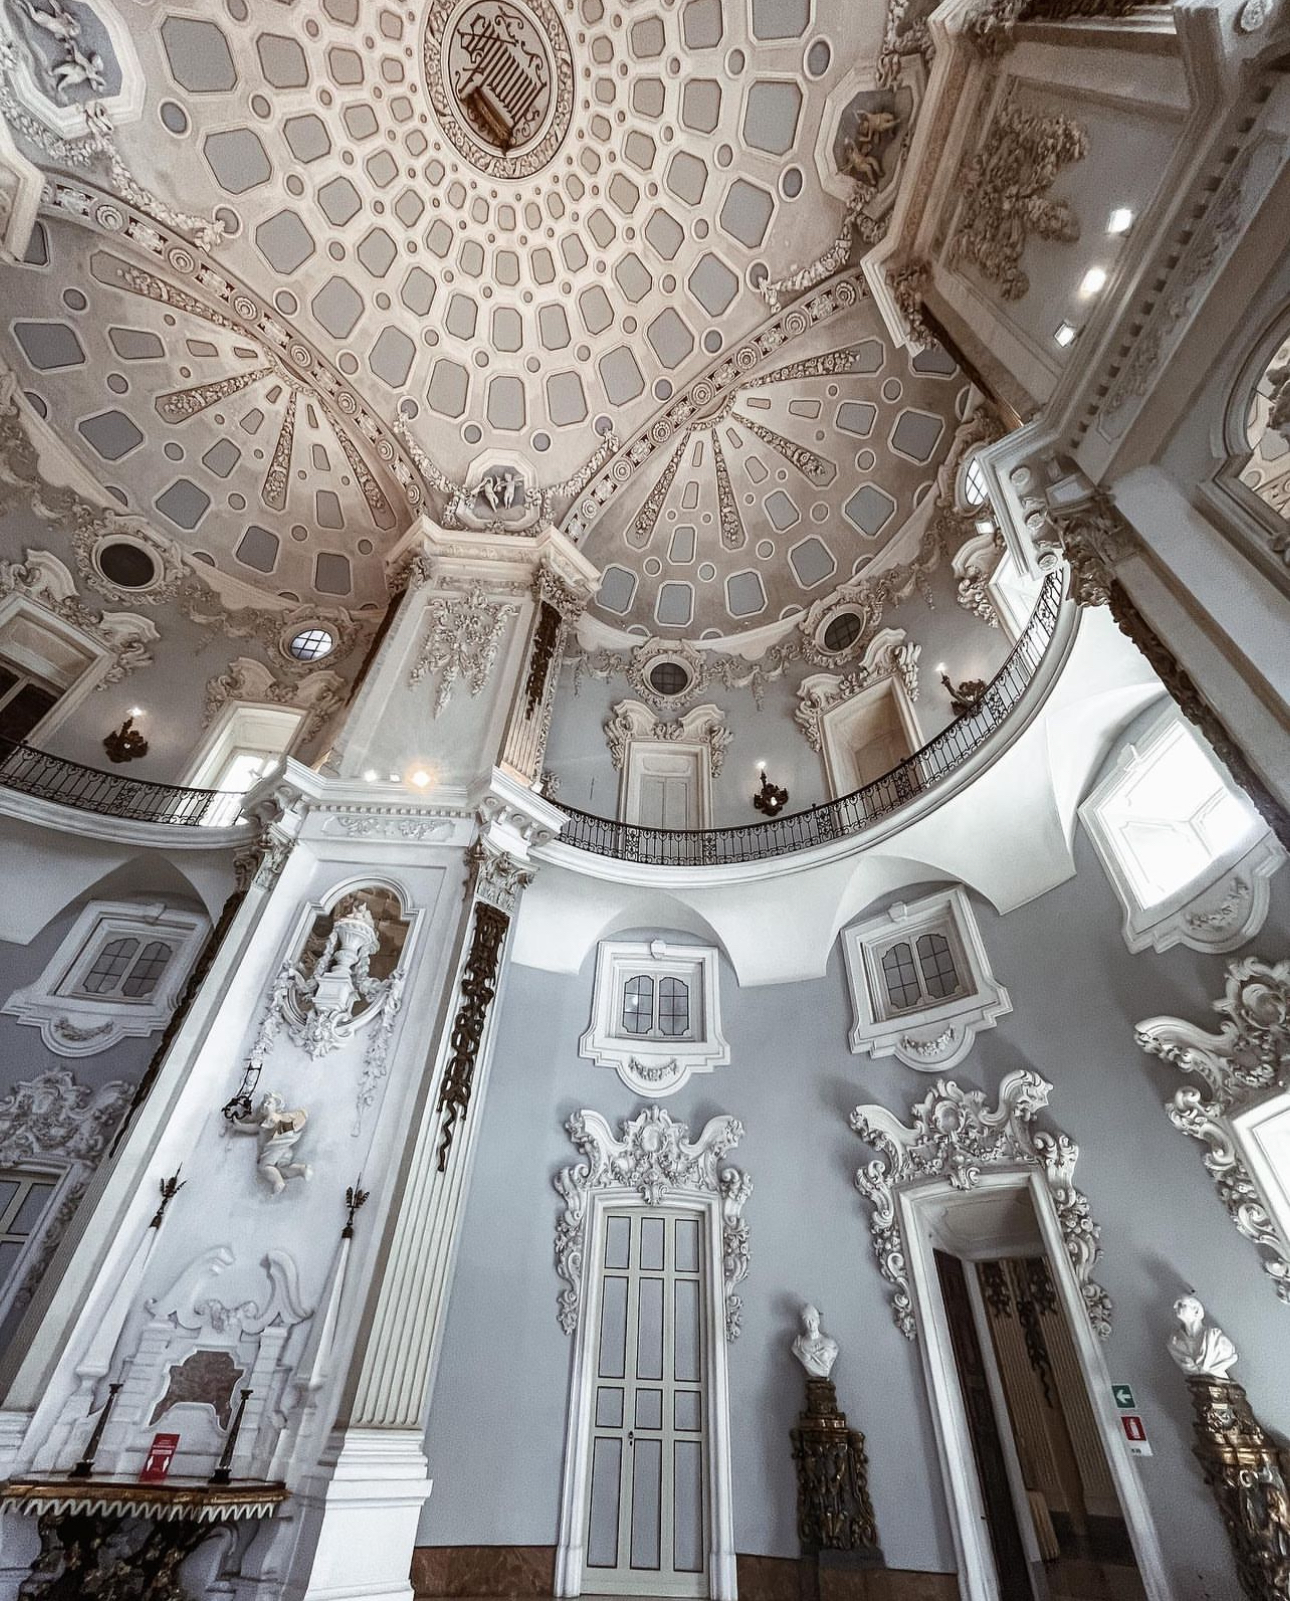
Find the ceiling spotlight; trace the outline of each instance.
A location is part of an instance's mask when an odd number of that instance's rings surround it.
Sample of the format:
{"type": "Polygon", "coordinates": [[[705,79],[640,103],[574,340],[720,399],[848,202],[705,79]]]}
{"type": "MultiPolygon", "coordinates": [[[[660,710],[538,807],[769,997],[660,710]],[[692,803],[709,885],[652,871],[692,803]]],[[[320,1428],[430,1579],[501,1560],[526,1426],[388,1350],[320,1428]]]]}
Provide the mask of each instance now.
{"type": "Polygon", "coordinates": [[[769,818],[778,815],[788,803],[789,795],[784,787],[773,784],[769,779],[763,763],[761,766],[761,786],[759,792],[753,796],[752,801],[754,808],[763,813],[769,818]]]}
{"type": "Polygon", "coordinates": [[[368,783],[373,783],[377,781],[379,776],[376,770],[370,768],[364,771],[363,776],[364,781],[368,783]]]}
{"type": "Polygon", "coordinates": [[[430,775],[423,769],[419,768],[411,773],[410,778],[411,783],[419,788],[423,788],[430,783],[430,775]]]}
{"type": "Polygon", "coordinates": [[[1099,293],[1106,285],[1108,274],[1102,266],[1094,266],[1086,272],[1079,286],[1079,293],[1085,297],[1090,297],[1099,293]]]}
{"type": "Polygon", "coordinates": [[[1053,335],[1054,341],[1062,348],[1069,347],[1075,340],[1077,333],[1077,329],[1067,321],[1063,321],[1053,335]]]}
{"type": "Polygon", "coordinates": [[[1111,235],[1124,235],[1130,230],[1135,219],[1134,211],[1126,207],[1119,207],[1112,210],[1108,219],[1106,232],[1111,235]]]}

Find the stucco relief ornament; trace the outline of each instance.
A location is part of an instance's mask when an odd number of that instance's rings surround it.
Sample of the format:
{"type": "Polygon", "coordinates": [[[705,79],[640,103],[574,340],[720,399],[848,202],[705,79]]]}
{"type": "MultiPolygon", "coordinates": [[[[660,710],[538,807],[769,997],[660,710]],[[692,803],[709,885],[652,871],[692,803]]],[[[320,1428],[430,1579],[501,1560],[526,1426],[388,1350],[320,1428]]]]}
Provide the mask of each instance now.
{"type": "Polygon", "coordinates": [[[613,767],[620,771],[626,762],[628,749],[633,739],[657,742],[706,743],[710,754],[710,769],[713,777],[718,776],[723,766],[726,752],[734,737],[733,732],[724,726],[724,714],[713,704],[695,707],[679,720],[661,721],[646,707],[636,702],[621,702],[613,708],[613,716],[603,725],[613,767]]]}
{"type": "Polygon", "coordinates": [[[57,1069],[15,1084],[0,1100],[0,1166],[10,1168],[37,1165],[65,1169],[66,1175],[54,1213],[44,1221],[24,1269],[14,1306],[25,1305],[87,1188],[94,1171],[132,1099],[133,1085],[117,1080],[94,1088],[80,1084],[68,1070],[57,1069]]]}
{"type": "Polygon", "coordinates": [[[966,158],[959,175],[960,206],[957,225],[950,238],[945,260],[951,266],[970,261],[985,279],[997,285],[1004,301],[1022,299],[1030,285],[1021,263],[1029,236],[1068,243],[1079,239],[1079,218],[1065,201],[1048,199],[1048,193],[1063,167],[1084,157],[1088,148],[1086,130],[1067,117],[1022,110],[1011,87],[1005,93],[978,149],[966,158]]]}
{"type": "Polygon", "coordinates": [[[793,716],[812,749],[819,754],[823,749],[823,726],[828,713],[884,678],[899,678],[911,702],[918,699],[918,669],[921,646],[908,640],[903,630],[885,629],[871,639],[862,659],[852,671],[844,676],[827,673],[812,674],[802,680],[798,688],[798,705],[793,716]]]}
{"type": "Polygon", "coordinates": [[[590,1196],[597,1190],[633,1190],[648,1207],[659,1207],[674,1193],[705,1193],[718,1197],[722,1227],[722,1259],[726,1338],[732,1342],[740,1332],[742,1303],[734,1291],[747,1275],[749,1263],[749,1228],[741,1213],[752,1191],[752,1180],[738,1168],[719,1168],[722,1157],[742,1139],[743,1125],[727,1115],[710,1119],[696,1140],[690,1141],[688,1125],[672,1119],[666,1111],[655,1106],[620,1124],[619,1138],[599,1112],[583,1109],[565,1125],[570,1138],[586,1161],[562,1169],[552,1181],[565,1206],[556,1223],[555,1266],[566,1286],[559,1294],[558,1319],[562,1331],[571,1334],[577,1329],[581,1312],[585,1250],[590,1196]]]}
{"type": "Polygon", "coordinates": [[[881,1156],[856,1173],[855,1186],[874,1208],[870,1227],[881,1272],[893,1287],[892,1316],[901,1333],[912,1340],[917,1332],[905,1249],[897,1211],[897,1195],[905,1185],[939,1178],[964,1193],[975,1189],[985,1169],[1038,1168],[1046,1179],[1067,1252],[1093,1330],[1103,1340],[1110,1335],[1111,1298],[1089,1275],[1100,1254],[1099,1228],[1092,1220],[1087,1200],[1072,1182],[1079,1147],[1064,1134],[1051,1134],[1032,1128],[1035,1117],[1047,1104],[1053,1087],[1030,1070],[1018,1070],[1002,1080],[998,1108],[989,1110],[983,1092],[963,1089],[954,1081],[938,1080],[933,1090],[912,1108],[908,1127],[883,1106],[858,1106],[850,1117],[850,1127],[881,1156]]]}
{"type": "Polygon", "coordinates": [[[516,604],[490,600],[481,584],[476,582],[464,597],[434,599],[427,608],[429,630],[408,678],[412,685],[433,674],[439,675],[432,711],[437,718],[449,702],[457,679],[465,681],[473,698],[482,692],[497,657],[505,625],[519,613],[516,604]]]}
{"type": "Polygon", "coordinates": [[[161,637],[151,620],[124,612],[95,612],[81,601],[70,571],[53,553],[28,548],[23,561],[0,561],[0,597],[15,593],[25,596],[99,642],[111,660],[109,666],[94,681],[97,690],[119,682],[136,668],[153,664],[149,646],[161,637]]]}
{"type": "Polygon", "coordinates": [[[1213,1006],[1226,1020],[1213,1035],[1182,1019],[1161,1016],[1139,1023],[1134,1034],[1140,1048],[1203,1080],[1206,1089],[1184,1084],[1164,1105],[1174,1127],[1207,1147],[1203,1163],[1238,1231],[1258,1248],[1265,1272],[1274,1280],[1279,1298],[1290,1305],[1290,1252],[1243,1157],[1233,1120],[1290,1089],[1290,960],[1270,964],[1256,956],[1228,963],[1225,993],[1213,1006]]]}

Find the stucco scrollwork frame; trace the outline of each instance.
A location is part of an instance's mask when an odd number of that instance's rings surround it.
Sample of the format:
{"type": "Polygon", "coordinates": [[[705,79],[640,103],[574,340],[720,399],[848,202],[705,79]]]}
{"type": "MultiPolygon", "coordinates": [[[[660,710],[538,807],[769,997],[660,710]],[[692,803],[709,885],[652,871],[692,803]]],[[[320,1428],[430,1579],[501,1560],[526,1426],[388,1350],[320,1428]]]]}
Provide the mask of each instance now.
{"type": "Polygon", "coordinates": [[[849,1120],[853,1132],[879,1152],[879,1158],[856,1171],[855,1186],[874,1208],[870,1226],[880,1271],[893,1289],[891,1304],[896,1327],[911,1341],[918,1336],[904,1240],[898,1213],[898,1194],[904,1187],[940,1180],[965,1193],[976,1188],[985,1170],[1037,1169],[1044,1177],[1083,1304],[1094,1332],[1104,1340],[1111,1334],[1111,1299],[1090,1276],[1100,1252],[1100,1227],[1092,1220],[1088,1199],[1072,1184],[1079,1148],[1067,1135],[1034,1129],[1035,1116],[1046,1107],[1053,1087],[1033,1071],[1022,1069],[1007,1075],[1001,1083],[998,1106],[991,1111],[983,1091],[962,1089],[955,1081],[939,1080],[923,1100],[912,1105],[908,1126],[882,1105],[857,1106],[849,1120]]]}
{"type": "Polygon", "coordinates": [[[1290,1241],[1267,1197],[1276,1180],[1253,1132],[1267,1113],[1290,1110],[1290,958],[1274,964],[1254,955],[1228,964],[1224,995],[1212,1004],[1225,1020],[1214,1034],[1182,1019],[1161,1015],[1138,1024],[1134,1035],[1141,1049],[1204,1081],[1204,1090],[1188,1083],[1178,1088],[1164,1106],[1174,1127],[1207,1147],[1204,1164],[1237,1230],[1258,1248],[1264,1271],[1273,1279],[1279,1298],[1290,1306],[1290,1241]]]}
{"type": "Polygon", "coordinates": [[[741,1213],[752,1191],[752,1180],[741,1169],[719,1166],[723,1158],[744,1135],[740,1120],[726,1115],[710,1119],[695,1141],[690,1139],[688,1125],[673,1119],[663,1108],[652,1106],[621,1123],[618,1138],[602,1114],[584,1108],[565,1125],[571,1141],[586,1160],[562,1169],[552,1181],[565,1206],[556,1224],[555,1259],[557,1272],[565,1285],[559,1294],[558,1321],[566,1335],[577,1331],[583,1305],[583,1280],[591,1197],[598,1191],[619,1191],[627,1199],[633,1195],[648,1207],[659,1207],[680,1196],[709,1195],[720,1205],[724,1323],[727,1342],[735,1340],[741,1331],[742,1303],[735,1290],[747,1275],[750,1260],[749,1227],[741,1213]]]}

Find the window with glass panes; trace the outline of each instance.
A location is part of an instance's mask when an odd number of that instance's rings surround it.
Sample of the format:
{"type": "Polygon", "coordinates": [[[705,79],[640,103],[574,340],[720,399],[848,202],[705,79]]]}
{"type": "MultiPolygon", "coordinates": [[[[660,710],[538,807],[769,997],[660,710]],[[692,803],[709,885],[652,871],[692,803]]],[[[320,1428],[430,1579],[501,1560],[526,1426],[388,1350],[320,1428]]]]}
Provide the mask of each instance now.
{"type": "Polygon", "coordinates": [[[640,1038],[687,1039],[692,1036],[690,988],[688,981],[675,976],[664,976],[657,979],[649,975],[637,974],[627,979],[622,992],[622,1025],[624,1033],[640,1038]]]}
{"type": "Polygon", "coordinates": [[[942,933],[931,931],[919,935],[913,940],[902,940],[890,946],[882,955],[881,966],[888,1003],[893,1010],[902,1011],[948,999],[960,993],[962,986],[949,939],[942,933]]]}
{"type": "Polygon", "coordinates": [[[97,952],[91,965],[79,981],[78,990],[82,995],[100,1000],[118,998],[133,1000],[147,999],[153,994],[173,954],[172,946],[161,940],[144,941],[134,936],[120,936],[107,940],[97,952]]]}
{"type": "Polygon", "coordinates": [[[56,1180],[52,1175],[27,1173],[17,1170],[0,1170],[0,1296],[4,1292],[14,1265],[23,1247],[36,1228],[55,1187],[56,1180]]]}
{"type": "Polygon", "coordinates": [[[0,659],[0,737],[23,742],[59,700],[61,692],[10,662],[0,659]]]}

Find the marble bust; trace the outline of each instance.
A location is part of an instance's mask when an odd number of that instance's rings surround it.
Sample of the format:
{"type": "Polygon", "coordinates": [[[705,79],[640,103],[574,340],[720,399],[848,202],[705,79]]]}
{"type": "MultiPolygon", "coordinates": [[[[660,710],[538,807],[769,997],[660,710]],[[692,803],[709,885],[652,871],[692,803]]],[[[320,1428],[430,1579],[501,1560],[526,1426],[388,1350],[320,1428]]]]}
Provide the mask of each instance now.
{"type": "Polygon", "coordinates": [[[1205,1308],[1196,1296],[1188,1294],[1174,1302],[1174,1313],[1180,1327],[1169,1338],[1168,1349],[1174,1361],[1187,1376],[1225,1381],[1238,1358],[1235,1346],[1228,1336],[1217,1326],[1205,1327],[1205,1308]]]}
{"type": "Polygon", "coordinates": [[[792,1352],[811,1379],[827,1379],[837,1359],[839,1348],[836,1341],[820,1330],[821,1314],[815,1306],[808,1304],[801,1308],[802,1330],[792,1342],[792,1352]]]}

